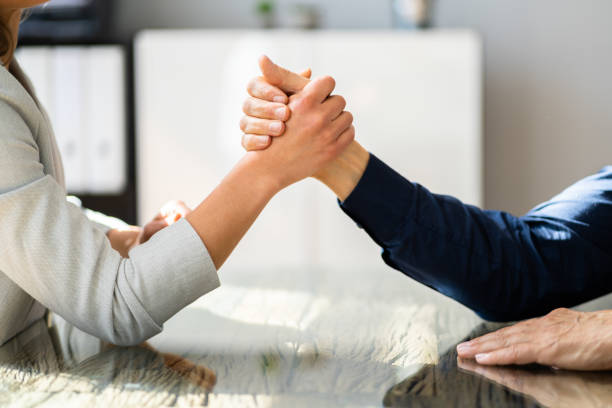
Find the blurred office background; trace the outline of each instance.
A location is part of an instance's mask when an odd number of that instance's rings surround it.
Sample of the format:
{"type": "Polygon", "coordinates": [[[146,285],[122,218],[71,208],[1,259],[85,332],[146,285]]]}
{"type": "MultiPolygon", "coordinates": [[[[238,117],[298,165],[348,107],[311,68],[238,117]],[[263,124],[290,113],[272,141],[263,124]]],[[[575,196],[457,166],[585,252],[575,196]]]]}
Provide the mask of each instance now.
{"type": "MultiPolygon", "coordinates": [[[[610,162],[612,147],[612,54],[612,27],[609,23],[612,3],[605,0],[587,0],[580,2],[565,0],[544,0],[536,2],[524,0],[501,0],[493,2],[482,0],[435,0],[430,30],[471,29],[481,37],[483,45],[482,155],[483,205],[488,208],[501,209],[520,214],[559,191],[570,183],[610,162]]],[[[135,34],[141,30],[163,28],[234,29],[258,29],[263,23],[255,11],[258,2],[254,0],[130,0],[104,3],[105,7],[96,10],[102,17],[92,38],[123,44],[131,44],[135,34]]],[[[394,24],[391,0],[360,0],[306,1],[280,0],[275,2],[275,22],[280,27],[295,25],[297,5],[306,5],[317,11],[317,25],[322,29],[345,30],[390,30],[394,24]]],[[[388,54],[388,61],[380,61],[381,73],[396,56],[388,54]]],[[[125,125],[128,139],[135,137],[129,123],[125,125]]],[[[34,20],[24,23],[36,32],[34,20]]],[[[137,206],[133,197],[124,204],[137,206]]],[[[126,186],[134,175],[128,172],[126,186]]],[[[398,149],[402,149],[402,140],[398,140],[398,149]]],[[[127,60],[125,69],[132,67],[127,60]]],[[[30,43],[41,42],[39,37],[30,43]]],[[[386,132],[381,123],[380,132],[386,132]]]]}
{"type": "MultiPolygon", "coordinates": [[[[435,0],[433,14],[433,28],[471,28],[480,33],[484,43],[484,201],[485,207],[506,210],[520,214],[553,195],[572,182],[612,162],[612,28],[612,3],[606,0],[587,0],[578,2],[570,0],[500,0],[492,2],[485,0],[435,0]]],[[[132,0],[119,3],[115,20],[117,33],[127,37],[139,29],[150,27],[254,28],[260,23],[253,11],[256,1],[252,0],[132,0]]],[[[386,29],[392,26],[391,2],[382,0],[282,0],[277,2],[280,26],[296,3],[315,4],[321,12],[321,27],[331,29],[386,29]]]]}

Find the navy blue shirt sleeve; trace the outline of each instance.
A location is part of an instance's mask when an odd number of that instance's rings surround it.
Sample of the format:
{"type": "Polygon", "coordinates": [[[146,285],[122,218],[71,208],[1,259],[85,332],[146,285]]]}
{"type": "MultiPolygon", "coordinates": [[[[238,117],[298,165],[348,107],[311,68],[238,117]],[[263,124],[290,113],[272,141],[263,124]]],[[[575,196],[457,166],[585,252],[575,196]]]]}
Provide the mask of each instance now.
{"type": "Polygon", "coordinates": [[[612,291],[612,167],[607,167],[598,173],[578,182],[547,202],[537,207],[521,218],[505,212],[481,210],[449,196],[433,194],[421,185],[408,181],[371,154],[369,162],[359,184],[340,207],[382,247],[384,261],[390,266],[469,307],[487,320],[508,321],[543,315],[556,307],[571,307],[612,291]]]}

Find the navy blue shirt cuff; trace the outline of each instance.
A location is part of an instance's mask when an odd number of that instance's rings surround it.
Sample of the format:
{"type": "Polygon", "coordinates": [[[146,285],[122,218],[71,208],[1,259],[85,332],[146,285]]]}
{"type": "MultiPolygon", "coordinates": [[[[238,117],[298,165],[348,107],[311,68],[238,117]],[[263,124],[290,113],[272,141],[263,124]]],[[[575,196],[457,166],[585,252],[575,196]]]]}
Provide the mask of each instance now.
{"type": "Polygon", "coordinates": [[[370,154],[369,162],[358,184],[344,202],[339,203],[342,210],[357,223],[360,228],[364,228],[373,239],[381,246],[396,237],[397,231],[404,226],[406,218],[410,213],[409,203],[413,202],[414,185],[388,166],[374,155],[370,154]]]}

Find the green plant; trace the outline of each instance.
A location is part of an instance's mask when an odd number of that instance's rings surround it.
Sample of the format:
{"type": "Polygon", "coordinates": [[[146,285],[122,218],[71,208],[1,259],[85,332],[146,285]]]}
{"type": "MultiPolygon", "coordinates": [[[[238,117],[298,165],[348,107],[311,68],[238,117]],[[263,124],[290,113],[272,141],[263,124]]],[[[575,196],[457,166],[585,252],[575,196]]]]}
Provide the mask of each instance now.
{"type": "Polygon", "coordinates": [[[274,10],[274,2],[272,1],[259,1],[257,4],[256,9],[258,13],[262,15],[266,15],[271,14],[274,10]]]}

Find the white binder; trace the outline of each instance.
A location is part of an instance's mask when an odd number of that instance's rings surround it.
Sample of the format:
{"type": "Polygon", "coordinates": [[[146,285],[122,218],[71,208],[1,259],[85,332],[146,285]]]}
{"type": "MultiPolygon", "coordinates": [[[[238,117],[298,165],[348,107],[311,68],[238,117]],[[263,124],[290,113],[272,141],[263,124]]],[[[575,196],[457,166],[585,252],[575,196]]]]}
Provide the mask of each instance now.
{"type": "Polygon", "coordinates": [[[118,194],[122,192],[126,184],[125,112],[123,52],[120,48],[112,46],[89,48],[86,58],[86,72],[87,92],[84,106],[85,128],[85,134],[88,139],[86,155],[89,159],[88,164],[88,192],[95,194],[118,194]]]}
{"type": "Polygon", "coordinates": [[[57,47],[52,56],[53,92],[51,113],[56,135],[64,166],[67,190],[76,193],[86,192],[88,184],[86,166],[87,138],[83,131],[84,127],[83,107],[85,100],[85,93],[86,85],[83,74],[85,49],[80,47],[57,47]]]}
{"type": "Polygon", "coordinates": [[[71,193],[106,194],[121,194],[127,183],[126,142],[125,55],[121,46],[109,45],[105,46],[90,46],[24,47],[17,50],[17,57],[22,67],[33,83],[38,98],[49,114],[55,132],[65,169],[67,190],[71,193]]]}

